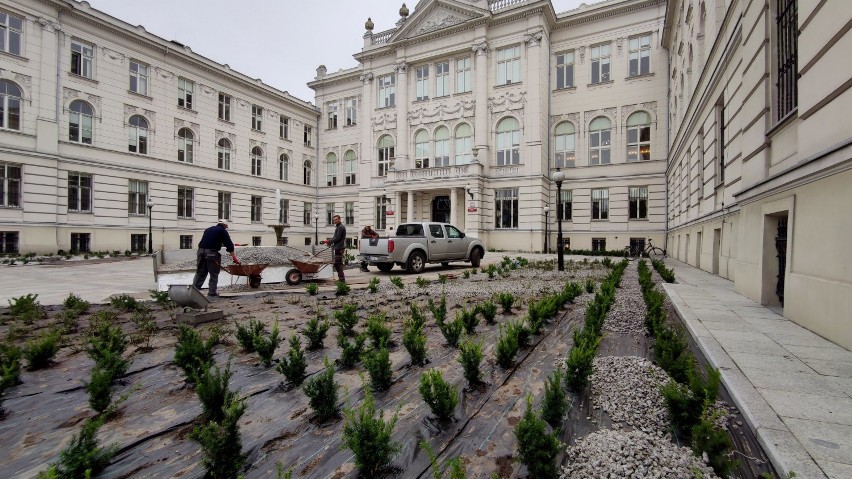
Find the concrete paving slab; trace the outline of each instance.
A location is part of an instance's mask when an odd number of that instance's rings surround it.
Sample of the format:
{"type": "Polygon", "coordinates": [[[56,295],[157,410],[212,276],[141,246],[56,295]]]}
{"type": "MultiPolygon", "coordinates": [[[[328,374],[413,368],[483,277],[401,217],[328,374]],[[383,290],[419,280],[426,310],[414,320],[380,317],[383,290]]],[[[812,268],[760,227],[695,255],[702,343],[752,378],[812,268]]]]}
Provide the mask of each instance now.
{"type": "Polygon", "coordinates": [[[852,391],[852,381],[843,382],[843,379],[822,376],[813,374],[781,372],[764,369],[744,370],[745,377],[759,390],[772,390],[805,393],[813,393],[813,391],[820,391],[820,395],[845,398],[849,398],[852,391]]]}
{"type": "Polygon", "coordinates": [[[760,343],[765,343],[776,344],[776,342],[765,334],[758,332],[721,331],[714,332],[714,336],[721,342],[725,340],[739,340],[760,343]]]}
{"type": "Polygon", "coordinates": [[[845,362],[829,361],[814,359],[805,359],[804,362],[810,367],[820,374],[822,375],[847,378],[852,378],[852,364],[845,362]]]}
{"type": "Polygon", "coordinates": [[[782,356],[790,353],[786,349],[774,342],[756,342],[737,339],[726,338],[725,340],[719,342],[725,349],[729,353],[739,352],[744,353],[750,353],[762,355],[771,355],[782,356]]]}
{"type": "Polygon", "coordinates": [[[825,479],[826,475],[803,446],[797,437],[785,427],[782,429],[762,428],[757,431],[758,440],[782,477],[788,477],[794,472],[797,479],[825,479]]]}
{"type": "Polygon", "coordinates": [[[811,421],[817,421],[827,424],[836,424],[852,426],[852,399],[840,397],[789,391],[771,390],[763,390],[759,390],[776,413],[784,419],[789,418],[803,419],[811,421]]]}
{"type": "Polygon", "coordinates": [[[765,336],[785,347],[798,345],[799,346],[826,347],[836,346],[834,344],[819,336],[813,333],[807,332],[802,332],[795,334],[779,333],[771,331],[764,332],[765,336]]]}
{"type": "Polygon", "coordinates": [[[818,460],[826,460],[843,464],[852,465],[852,426],[836,424],[830,424],[802,419],[792,419],[787,422],[791,431],[800,441],[812,457],[818,460]]]}
{"type": "Polygon", "coordinates": [[[741,370],[762,369],[767,369],[780,372],[795,373],[813,373],[814,371],[805,363],[791,355],[785,356],[776,356],[737,352],[730,352],[730,356],[741,370]]]}
{"type": "Polygon", "coordinates": [[[839,463],[828,461],[821,461],[820,464],[823,470],[830,479],[845,479],[852,478],[852,465],[839,463]]]}
{"type": "Polygon", "coordinates": [[[734,400],[736,405],[752,429],[757,431],[761,428],[782,429],[787,430],[783,422],[760,393],[749,381],[743,373],[736,369],[720,370],[722,380],[734,400]]]}
{"type": "Polygon", "coordinates": [[[710,331],[714,333],[721,331],[751,332],[758,332],[741,321],[731,320],[724,320],[720,321],[714,320],[702,319],[702,324],[710,331]]]}
{"type": "Polygon", "coordinates": [[[833,361],[852,364],[852,353],[831,343],[823,347],[819,347],[795,345],[789,345],[784,348],[789,351],[797,357],[801,359],[815,359],[829,361],[833,361]]]}

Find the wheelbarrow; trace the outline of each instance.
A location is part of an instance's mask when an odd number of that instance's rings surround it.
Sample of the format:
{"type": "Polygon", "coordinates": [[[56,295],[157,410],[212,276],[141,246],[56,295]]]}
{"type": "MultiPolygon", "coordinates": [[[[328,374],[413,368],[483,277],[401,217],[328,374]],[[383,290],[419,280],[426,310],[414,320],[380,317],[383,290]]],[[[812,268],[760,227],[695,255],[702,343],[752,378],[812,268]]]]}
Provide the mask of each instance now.
{"type": "Polygon", "coordinates": [[[331,279],[333,276],[333,252],[331,248],[327,248],[308,258],[304,261],[296,260],[291,260],[294,268],[287,271],[285,278],[288,285],[297,285],[304,280],[310,281],[318,279],[331,279]]]}
{"type": "Polygon", "coordinates": [[[262,277],[261,273],[270,263],[237,263],[224,266],[224,268],[231,276],[243,276],[247,277],[247,282],[250,287],[255,289],[260,286],[262,277]]]}

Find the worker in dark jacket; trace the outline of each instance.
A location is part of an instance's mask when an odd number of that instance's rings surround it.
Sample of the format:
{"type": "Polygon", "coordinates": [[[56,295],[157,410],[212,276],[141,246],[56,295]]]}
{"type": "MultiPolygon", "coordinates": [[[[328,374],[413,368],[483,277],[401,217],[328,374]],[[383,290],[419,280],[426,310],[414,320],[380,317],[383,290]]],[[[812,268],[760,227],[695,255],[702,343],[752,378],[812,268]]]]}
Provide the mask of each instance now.
{"type": "MultiPolygon", "coordinates": [[[[379,237],[379,234],[374,230],[373,230],[371,225],[366,225],[361,231],[361,239],[375,239],[379,237]]],[[[362,261],[360,270],[363,272],[369,272],[368,265],[367,261],[362,261]]]]}
{"type": "Polygon", "coordinates": [[[339,281],[345,281],[345,277],[343,267],[343,257],[345,250],[346,228],[342,223],[339,215],[335,215],[332,220],[335,227],[334,237],[324,242],[331,247],[334,253],[334,267],[337,272],[339,281]]]}
{"type": "Polygon", "coordinates": [[[221,257],[220,250],[223,245],[231,256],[234,263],[239,263],[235,251],[234,245],[227,231],[229,225],[225,219],[220,219],[217,224],[206,229],[198,246],[197,255],[197,270],[193,282],[194,286],[200,290],[209,273],[208,297],[217,297],[218,276],[221,268],[221,257]]]}

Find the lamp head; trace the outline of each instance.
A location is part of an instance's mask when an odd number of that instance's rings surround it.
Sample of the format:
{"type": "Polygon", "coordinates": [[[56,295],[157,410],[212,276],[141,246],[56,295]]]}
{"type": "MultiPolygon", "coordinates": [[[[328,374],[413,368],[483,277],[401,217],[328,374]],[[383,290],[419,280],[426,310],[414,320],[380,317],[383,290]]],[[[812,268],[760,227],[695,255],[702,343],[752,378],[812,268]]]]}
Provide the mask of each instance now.
{"type": "Polygon", "coordinates": [[[149,209],[152,208],[153,208],[154,204],[153,200],[149,198],[146,203],[146,205],[149,209]]]}
{"type": "Polygon", "coordinates": [[[550,207],[549,206],[545,206],[544,208],[544,212],[547,213],[550,211],[550,207]]]}
{"type": "Polygon", "coordinates": [[[565,178],[565,174],[558,167],[555,172],[553,172],[552,176],[552,180],[558,182],[563,182],[565,178]]]}

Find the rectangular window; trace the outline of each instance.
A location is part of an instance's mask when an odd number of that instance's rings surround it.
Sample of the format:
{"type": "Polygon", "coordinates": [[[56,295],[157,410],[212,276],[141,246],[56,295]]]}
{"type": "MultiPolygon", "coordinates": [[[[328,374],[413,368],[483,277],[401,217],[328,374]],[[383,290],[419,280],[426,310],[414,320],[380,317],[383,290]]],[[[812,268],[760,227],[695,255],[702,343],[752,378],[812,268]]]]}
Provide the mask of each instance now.
{"type": "Polygon", "coordinates": [[[304,126],[304,146],[309,147],[311,147],[312,143],[312,127],[308,126],[304,126]]]}
{"type": "Polygon", "coordinates": [[[608,189],[592,189],[592,198],[591,202],[592,212],[592,220],[608,220],[608,212],[609,206],[608,201],[608,189]]]}
{"type": "Polygon", "coordinates": [[[650,33],[636,37],[629,38],[629,76],[633,76],[646,75],[650,73],[650,33]]]}
{"type": "Polygon", "coordinates": [[[776,28],[777,56],[778,67],[776,84],[777,94],[777,119],[779,120],[783,118],[797,107],[798,97],[797,81],[798,77],[798,31],[797,0],[777,0],[776,28]]]}
{"type": "Polygon", "coordinates": [[[606,250],[606,239],[604,238],[592,238],[592,251],[601,252],[607,251],[606,250]]]}
{"type": "Polygon", "coordinates": [[[191,110],[193,108],[193,104],[194,82],[183,78],[179,78],[178,81],[179,94],[178,99],[178,106],[191,110]]]}
{"type": "Polygon", "coordinates": [[[78,40],[72,38],[71,45],[71,73],[88,78],[93,78],[93,46],[78,40]]]}
{"type": "Polygon", "coordinates": [[[312,225],[312,217],[313,203],[309,202],[304,202],[303,209],[303,225],[312,225]]]}
{"type": "Polygon", "coordinates": [[[648,188],[644,186],[642,187],[629,187],[629,219],[648,219],[648,188]]]}
{"type": "Polygon", "coordinates": [[[503,85],[521,82],[520,69],[520,46],[515,46],[497,50],[497,85],[503,85]]]}
{"type": "Polygon", "coordinates": [[[221,92],[218,95],[218,118],[221,120],[231,122],[231,96],[221,92]]]}
{"type": "Polygon", "coordinates": [[[69,173],[68,178],[68,212],[91,212],[92,202],[92,176],[88,174],[78,173],[69,173]]]}
{"type": "Polygon", "coordinates": [[[357,100],[356,96],[351,98],[347,98],[344,100],[345,110],[345,126],[352,126],[357,124],[357,100]]]}
{"type": "Polygon", "coordinates": [[[142,63],[131,59],[129,69],[130,91],[134,92],[138,94],[147,96],[148,92],[148,65],[142,63]]]}
{"type": "Polygon", "coordinates": [[[194,188],[183,186],[178,186],[178,199],[177,212],[178,218],[193,218],[193,206],[194,188]]]}
{"type": "Polygon", "coordinates": [[[391,107],[395,106],[395,75],[391,74],[389,75],[382,76],[377,79],[378,96],[377,94],[377,108],[391,107]]]}
{"type": "Polygon", "coordinates": [[[352,185],[356,184],[356,174],[357,162],[355,158],[346,158],[346,156],[344,160],[345,174],[345,185],[352,185]]]}
{"type": "Polygon", "coordinates": [[[436,71],[436,97],[442,97],[450,94],[450,64],[449,60],[444,62],[436,63],[435,67],[436,71]]]}
{"type": "Polygon", "coordinates": [[[217,199],[217,208],[218,218],[230,220],[231,214],[231,193],[227,192],[223,192],[219,191],[217,199]]]}
{"type": "Polygon", "coordinates": [[[717,160],[716,165],[717,169],[716,174],[716,186],[723,185],[725,180],[724,176],[725,172],[725,131],[726,127],[725,122],[725,109],[724,98],[720,98],[719,102],[716,107],[716,119],[717,131],[716,152],[717,160]]]}
{"type": "Polygon", "coordinates": [[[147,234],[131,234],[131,243],[130,248],[132,252],[143,253],[147,251],[146,245],[147,241],[147,234]]]}
{"type": "Polygon", "coordinates": [[[279,115],[279,137],[283,139],[289,139],[289,119],[283,115],[279,115]]]}
{"type": "Polygon", "coordinates": [[[330,204],[326,204],[325,207],[325,211],[326,225],[329,226],[333,224],[333,216],[335,215],[334,210],[334,206],[336,206],[332,203],[330,204]]]}
{"type": "Polygon", "coordinates": [[[375,215],[376,220],[375,227],[379,230],[383,230],[387,228],[387,197],[383,195],[383,196],[376,197],[376,201],[375,208],[376,208],[375,215]]]}
{"type": "Polygon", "coordinates": [[[252,105],[252,130],[258,131],[262,131],[262,124],[263,108],[257,105],[252,105]]]}
{"type": "Polygon", "coordinates": [[[0,207],[21,207],[21,198],[22,166],[17,164],[4,163],[0,163],[0,207]]]}
{"type": "Polygon", "coordinates": [[[179,248],[182,249],[193,249],[193,236],[191,235],[180,235],[179,238],[179,248]]]}
{"type": "Polygon", "coordinates": [[[415,84],[416,100],[420,101],[429,99],[430,95],[429,80],[429,66],[423,66],[415,69],[415,84]]]}
{"type": "Polygon", "coordinates": [[[456,93],[465,93],[471,91],[472,78],[471,77],[471,61],[469,57],[467,58],[462,58],[456,59],[456,82],[455,89],[456,93]]]}
{"type": "Polygon", "coordinates": [[[561,89],[574,87],[574,51],[561,53],[556,55],[556,88],[561,89]]]}
{"type": "Polygon", "coordinates": [[[610,44],[591,46],[590,62],[591,60],[591,84],[607,82],[610,81],[610,44]]]}
{"type": "Polygon", "coordinates": [[[327,121],[327,129],[337,129],[338,115],[337,108],[338,110],[338,105],[336,101],[326,103],[327,121]]]}
{"type": "Polygon", "coordinates": [[[504,229],[518,228],[518,189],[499,189],[495,191],[495,228],[504,229]]]}
{"type": "Polygon", "coordinates": [[[262,238],[261,236],[252,236],[252,246],[258,247],[261,246],[262,238]]]}
{"type": "Polygon", "coordinates": [[[148,183],[144,181],[134,180],[129,180],[128,205],[128,213],[131,215],[147,215],[147,208],[146,204],[148,199],[148,183]]]}
{"type": "Polygon", "coordinates": [[[90,233],[71,233],[71,238],[70,251],[78,253],[84,253],[91,252],[91,237],[90,233]]]}
{"type": "Polygon", "coordinates": [[[309,237],[305,237],[304,240],[304,244],[307,245],[311,245],[311,238],[309,237]]]}
{"type": "Polygon", "coordinates": [[[23,31],[23,18],[10,14],[4,12],[0,12],[0,50],[9,53],[20,56],[21,52],[23,31]]]}
{"type": "Polygon", "coordinates": [[[344,202],[345,222],[346,225],[352,225],[355,223],[354,202],[344,202]]]}
{"type": "Polygon", "coordinates": [[[0,231],[0,254],[6,254],[19,253],[19,232],[0,231]]]}
{"type": "Polygon", "coordinates": [[[283,225],[289,223],[289,200],[285,199],[281,199],[279,205],[279,213],[278,222],[283,225]]]}
{"type": "Polygon", "coordinates": [[[251,196],[251,210],[250,215],[252,223],[258,223],[262,222],[262,203],[263,205],[262,197],[258,196],[251,196]]]}
{"type": "Polygon", "coordinates": [[[336,159],[333,161],[326,161],[327,171],[327,186],[337,186],[337,161],[336,159]]]}
{"type": "Polygon", "coordinates": [[[561,190],[561,196],[558,207],[561,207],[562,219],[565,220],[572,220],[573,218],[572,209],[573,211],[573,197],[572,190],[561,190]]]}

